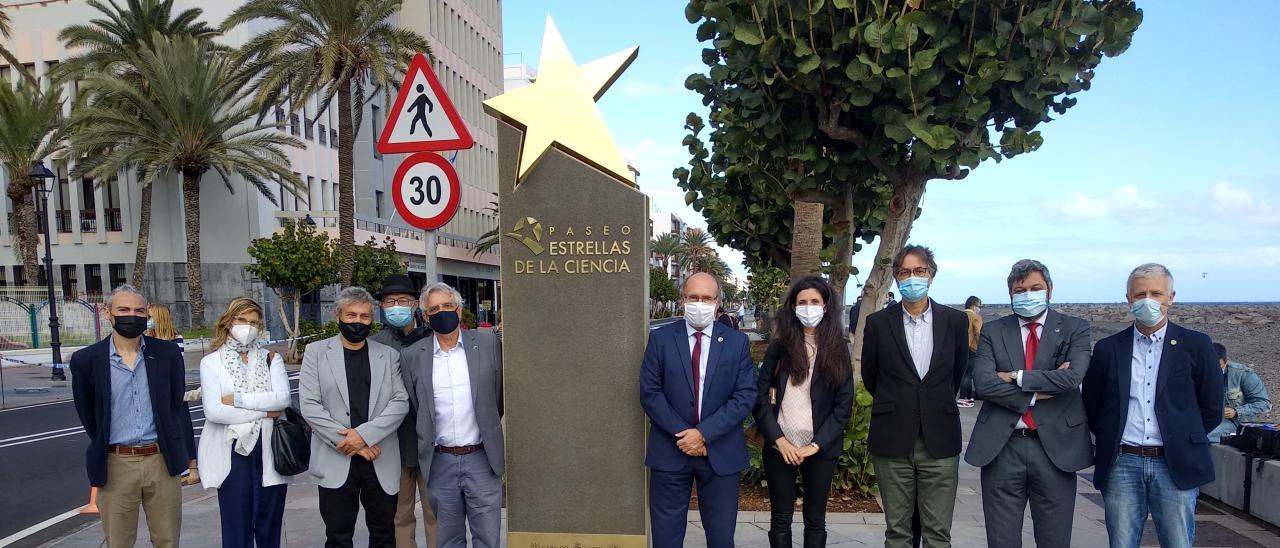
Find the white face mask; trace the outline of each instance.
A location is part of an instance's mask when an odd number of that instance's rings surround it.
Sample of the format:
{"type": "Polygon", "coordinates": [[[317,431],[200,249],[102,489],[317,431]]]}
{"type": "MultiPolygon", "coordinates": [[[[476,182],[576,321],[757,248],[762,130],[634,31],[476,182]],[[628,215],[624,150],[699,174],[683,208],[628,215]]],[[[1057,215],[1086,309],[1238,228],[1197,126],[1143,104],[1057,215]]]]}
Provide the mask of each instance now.
{"type": "Polygon", "coordinates": [[[804,327],[813,328],[817,326],[823,318],[825,313],[825,307],[820,305],[803,305],[795,307],[795,314],[804,327]]]}
{"type": "Polygon", "coordinates": [[[249,325],[235,325],[230,330],[229,334],[231,338],[242,345],[248,345],[258,338],[259,330],[257,327],[249,325]]]}
{"type": "Polygon", "coordinates": [[[716,305],[713,303],[697,303],[692,302],[684,304],[685,316],[686,321],[696,329],[704,329],[714,321],[715,317],[716,305]]]}

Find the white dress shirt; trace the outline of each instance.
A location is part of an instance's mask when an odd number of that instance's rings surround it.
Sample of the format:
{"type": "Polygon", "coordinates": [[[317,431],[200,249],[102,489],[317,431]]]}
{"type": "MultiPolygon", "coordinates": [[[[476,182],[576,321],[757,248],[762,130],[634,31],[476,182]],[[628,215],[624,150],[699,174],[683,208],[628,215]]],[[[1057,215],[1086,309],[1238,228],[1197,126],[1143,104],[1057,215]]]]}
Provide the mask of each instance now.
{"type": "Polygon", "coordinates": [[[1127,417],[1121,440],[1122,444],[1136,446],[1163,446],[1162,437],[1155,411],[1156,387],[1164,340],[1168,325],[1167,323],[1149,337],[1134,328],[1134,341],[1132,350],[1131,371],[1127,417]]]}
{"type": "Polygon", "coordinates": [[[903,323],[909,351],[919,377],[923,379],[928,373],[934,347],[932,320],[932,310],[931,303],[919,317],[912,317],[904,304],[903,309],[903,323]]]}
{"type": "MultiPolygon", "coordinates": [[[[1029,320],[1019,317],[1020,333],[1025,357],[1027,341],[1030,333],[1029,324],[1033,322],[1037,324],[1036,328],[1036,336],[1039,341],[1042,337],[1044,326],[1044,322],[1047,317],[1048,308],[1041,315],[1033,319],[1029,320]]],[[[1021,370],[1015,370],[1014,377],[1018,386],[1022,387],[1023,373],[1025,370],[1025,361],[1021,370]]],[[[1021,417],[1014,428],[1019,429],[1029,428],[1021,417]]],[[[1032,392],[1031,397],[1030,406],[1034,406],[1036,401],[1036,394],[1032,392]]],[[[1036,352],[1038,357],[1039,350],[1036,352]]]]}
{"type": "Polygon", "coordinates": [[[467,358],[464,350],[464,339],[460,336],[455,347],[448,351],[441,349],[438,336],[432,336],[434,353],[432,374],[434,407],[434,420],[436,428],[435,445],[446,447],[460,447],[480,444],[482,442],[472,398],[467,358]]]}
{"type": "MultiPolygon", "coordinates": [[[[703,400],[703,395],[706,379],[706,374],[711,344],[710,338],[713,332],[714,323],[700,330],[703,334],[700,349],[699,369],[696,389],[698,393],[697,398],[699,409],[695,409],[695,414],[699,421],[701,420],[701,408],[703,400]]],[[[686,327],[691,361],[692,359],[692,353],[695,346],[695,338],[694,333],[699,330],[696,329],[686,321],[686,327]]]]}

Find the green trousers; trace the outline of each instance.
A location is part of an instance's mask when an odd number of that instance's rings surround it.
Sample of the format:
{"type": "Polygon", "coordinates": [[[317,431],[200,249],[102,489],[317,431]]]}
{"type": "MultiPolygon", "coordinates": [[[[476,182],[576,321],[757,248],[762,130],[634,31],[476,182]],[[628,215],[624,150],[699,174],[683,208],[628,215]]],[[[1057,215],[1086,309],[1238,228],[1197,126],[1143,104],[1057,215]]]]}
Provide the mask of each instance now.
{"type": "Polygon", "coordinates": [[[886,529],[885,548],[912,548],[912,514],[919,511],[923,544],[923,548],[943,548],[951,546],[951,530],[958,480],[958,456],[938,459],[930,457],[922,438],[918,436],[912,454],[904,458],[872,456],[885,511],[886,529]]]}

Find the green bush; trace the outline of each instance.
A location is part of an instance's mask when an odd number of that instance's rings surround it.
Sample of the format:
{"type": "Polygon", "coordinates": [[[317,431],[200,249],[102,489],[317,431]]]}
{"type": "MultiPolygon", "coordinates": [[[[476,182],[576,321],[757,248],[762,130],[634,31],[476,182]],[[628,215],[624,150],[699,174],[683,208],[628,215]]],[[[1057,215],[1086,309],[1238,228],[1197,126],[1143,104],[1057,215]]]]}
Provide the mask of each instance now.
{"type": "Polygon", "coordinates": [[[467,329],[474,329],[478,326],[476,314],[469,309],[463,308],[459,310],[461,322],[467,329]]]}

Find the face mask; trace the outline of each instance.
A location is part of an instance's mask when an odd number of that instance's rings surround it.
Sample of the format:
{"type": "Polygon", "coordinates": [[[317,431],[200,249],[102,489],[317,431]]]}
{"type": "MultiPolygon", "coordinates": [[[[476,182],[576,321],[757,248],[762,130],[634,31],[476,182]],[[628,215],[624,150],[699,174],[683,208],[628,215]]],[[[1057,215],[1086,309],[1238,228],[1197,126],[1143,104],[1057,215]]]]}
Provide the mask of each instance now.
{"type": "Polygon", "coordinates": [[[1131,304],[1131,312],[1138,321],[1143,325],[1147,327],[1153,327],[1160,323],[1164,316],[1159,302],[1153,299],[1145,298],[1131,304]]]}
{"type": "Polygon", "coordinates": [[[695,303],[691,302],[684,304],[685,318],[690,325],[696,329],[704,329],[714,321],[716,305],[712,303],[695,303]]]}
{"type": "Polygon", "coordinates": [[[148,319],[146,323],[146,327],[148,331],[153,330],[154,330],[155,326],[155,321],[152,319],[148,319]]]}
{"type": "Polygon", "coordinates": [[[409,325],[413,319],[413,313],[411,308],[406,306],[395,306],[384,309],[384,318],[388,324],[397,328],[403,328],[409,325]]]}
{"type": "Polygon", "coordinates": [[[371,325],[357,322],[338,322],[340,332],[344,339],[351,343],[358,344],[364,341],[368,336],[371,329],[371,325]]]}
{"type": "Polygon", "coordinates": [[[918,302],[926,297],[929,289],[929,280],[926,278],[913,276],[899,282],[898,286],[903,299],[910,302],[918,302]]]}
{"type": "Polygon", "coordinates": [[[147,328],[147,318],[139,316],[115,316],[113,319],[113,327],[116,332],[127,339],[133,339],[142,335],[147,328]]]}
{"type": "Polygon", "coordinates": [[[435,333],[444,334],[449,334],[457,330],[460,323],[459,315],[457,311],[440,311],[435,314],[428,316],[428,322],[435,333]]]}
{"type": "Polygon", "coordinates": [[[258,338],[259,330],[257,327],[250,325],[234,325],[230,330],[229,336],[241,345],[249,345],[258,338]]]}
{"type": "Polygon", "coordinates": [[[1047,308],[1048,302],[1047,291],[1042,290],[1040,291],[1029,291],[1012,295],[1011,303],[1014,313],[1023,318],[1033,318],[1037,317],[1047,308]]]}
{"type": "Polygon", "coordinates": [[[804,305],[795,307],[795,314],[804,327],[811,328],[815,327],[820,323],[824,316],[825,312],[825,307],[818,305],[804,305]]]}

